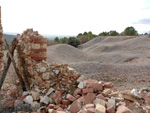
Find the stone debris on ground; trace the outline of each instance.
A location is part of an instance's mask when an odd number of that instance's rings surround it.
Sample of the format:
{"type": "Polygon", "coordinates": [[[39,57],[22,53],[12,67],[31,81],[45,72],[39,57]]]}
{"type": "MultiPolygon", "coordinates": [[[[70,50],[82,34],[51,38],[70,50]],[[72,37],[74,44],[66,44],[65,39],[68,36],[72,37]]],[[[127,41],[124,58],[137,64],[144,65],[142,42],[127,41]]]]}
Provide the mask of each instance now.
{"type": "Polygon", "coordinates": [[[78,73],[73,69],[69,67],[68,68],[68,64],[63,64],[51,63],[46,62],[47,50],[47,39],[40,35],[37,31],[33,31],[33,29],[28,29],[22,33],[23,34],[17,37],[19,44],[18,42],[17,48],[17,52],[18,56],[17,61],[18,69],[22,72],[23,72],[22,59],[24,60],[24,65],[26,65],[27,69],[27,74],[28,76],[26,77],[27,83],[31,86],[31,90],[32,89],[42,90],[43,93],[47,93],[50,87],[51,88],[64,90],[70,92],[74,90],[77,86],[77,80],[80,76],[80,74],[78,73]]]}
{"type": "MultiPolygon", "coordinates": [[[[22,72],[23,70],[22,61],[22,57],[25,62],[24,63],[27,67],[28,75],[26,79],[30,87],[30,91],[22,92],[22,96],[17,96],[13,99],[4,105],[4,110],[9,108],[13,108],[14,112],[23,113],[29,112],[46,113],[150,113],[150,92],[143,89],[139,91],[137,89],[121,91],[115,91],[113,83],[109,82],[100,81],[88,78],[78,73],[72,68],[71,68],[66,64],[50,63],[46,62],[46,55],[47,39],[41,36],[38,32],[31,29],[27,29],[23,34],[18,37],[18,47],[17,45],[18,57],[17,62],[19,71],[22,72]],[[21,52],[21,56],[19,55],[21,52]]],[[[6,89],[8,87],[3,86],[3,89],[6,89]]]]}
{"type": "MultiPolygon", "coordinates": [[[[142,91],[138,91],[137,89],[136,94],[132,92],[136,90],[134,89],[130,91],[131,90],[119,91],[115,91],[113,86],[106,89],[105,88],[105,83],[108,83],[106,82],[101,82],[101,88],[100,88],[96,90],[94,86],[98,85],[99,87],[99,81],[91,79],[84,79],[84,81],[79,81],[78,84],[80,84],[80,82],[86,82],[86,84],[82,87],[84,88],[77,88],[71,93],[67,93],[63,90],[50,88],[48,94],[40,92],[34,90],[28,91],[30,92],[25,92],[26,95],[18,98],[19,99],[13,100],[5,104],[5,109],[9,107],[15,107],[15,109],[20,109],[16,107],[19,105],[20,107],[28,105],[31,110],[31,112],[48,113],[149,113],[150,111],[150,92],[142,91]],[[90,90],[85,93],[84,90],[88,90],[86,89],[90,89],[90,90]],[[103,93],[107,91],[107,94],[103,93]],[[90,86],[89,84],[90,81],[90,86]],[[24,98],[22,99],[19,98],[24,98]]],[[[25,111],[23,112],[29,112],[27,111],[23,110],[25,111]]],[[[79,77],[78,80],[80,79],[79,77]]]]}

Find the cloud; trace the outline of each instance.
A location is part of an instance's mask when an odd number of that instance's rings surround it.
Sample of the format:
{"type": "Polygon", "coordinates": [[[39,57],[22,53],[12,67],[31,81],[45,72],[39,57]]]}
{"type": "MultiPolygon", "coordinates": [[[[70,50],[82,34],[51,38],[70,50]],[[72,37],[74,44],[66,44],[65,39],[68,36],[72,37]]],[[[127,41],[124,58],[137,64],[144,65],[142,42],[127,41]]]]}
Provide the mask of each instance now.
{"type": "Polygon", "coordinates": [[[137,24],[141,24],[150,25],[150,18],[146,18],[142,19],[135,23],[137,24]]]}

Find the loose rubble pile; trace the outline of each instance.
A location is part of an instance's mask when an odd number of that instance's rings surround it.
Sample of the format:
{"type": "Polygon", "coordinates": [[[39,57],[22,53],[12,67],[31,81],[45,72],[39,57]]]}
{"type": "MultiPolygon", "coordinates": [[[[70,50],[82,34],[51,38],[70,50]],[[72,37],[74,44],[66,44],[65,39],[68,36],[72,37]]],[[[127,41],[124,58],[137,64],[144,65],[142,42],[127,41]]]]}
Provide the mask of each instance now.
{"type": "Polygon", "coordinates": [[[46,94],[40,90],[32,90],[28,92],[23,92],[22,97],[19,97],[15,100],[11,101],[6,104],[5,104],[4,108],[10,107],[14,107],[14,111],[26,111],[42,113],[150,113],[150,90],[146,92],[146,89],[144,89],[139,92],[138,90],[134,89],[132,91],[126,90],[128,91],[115,91],[111,82],[107,82],[99,81],[92,79],[87,79],[86,77],[82,76],[76,81],[78,82],[78,86],[73,93],[70,93],[66,94],[64,90],[56,90],[52,88],[50,88],[48,92],[46,94]]]}
{"type": "Polygon", "coordinates": [[[69,65],[65,64],[61,64],[53,63],[50,64],[46,62],[46,58],[47,54],[46,53],[47,43],[47,39],[41,36],[37,31],[33,31],[32,29],[26,29],[28,30],[24,31],[22,35],[18,37],[18,55],[18,66],[19,70],[23,70],[22,61],[20,55],[19,57],[20,53],[26,63],[23,65],[27,65],[27,67],[28,75],[27,80],[29,84],[31,89],[35,89],[40,88],[38,89],[45,91],[43,92],[47,92],[49,88],[60,89],[70,92],[74,90],[77,86],[77,79],[81,76],[75,70],[67,66],[69,65]]]}
{"type": "Polygon", "coordinates": [[[3,30],[1,22],[1,5],[0,7],[0,73],[2,73],[3,65],[3,55],[4,57],[3,48],[3,30]]]}

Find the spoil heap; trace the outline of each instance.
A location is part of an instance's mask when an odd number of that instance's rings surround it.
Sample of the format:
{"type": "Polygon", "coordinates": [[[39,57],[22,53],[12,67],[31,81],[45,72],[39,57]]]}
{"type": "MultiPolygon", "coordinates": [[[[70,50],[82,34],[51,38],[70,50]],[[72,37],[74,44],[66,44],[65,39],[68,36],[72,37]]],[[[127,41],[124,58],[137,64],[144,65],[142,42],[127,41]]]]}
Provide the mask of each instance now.
{"type": "Polygon", "coordinates": [[[1,5],[0,7],[0,73],[2,73],[3,65],[3,55],[4,57],[3,48],[3,30],[1,22],[1,5]]]}
{"type": "Polygon", "coordinates": [[[28,83],[29,83],[31,89],[34,89],[38,87],[41,90],[45,90],[43,91],[47,92],[49,88],[53,88],[59,90],[57,89],[62,89],[68,92],[75,90],[73,89],[77,87],[77,83],[76,81],[80,76],[80,75],[66,64],[62,64],[52,63],[50,64],[46,62],[46,58],[47,54],[46,53],[47,43],[47,39],[41,36],[37,31],[33,31],[32,29],[26,29],[28,30],[24,31],[22,35],[18,37],[18,48],[17,46],[18,54],[18,66],[19,70],[23,73],[23,69],[25,69],[26,68],[22,66],[25,65],[27,68],[27,77],[24,77],[27,82],[28,83]]]}

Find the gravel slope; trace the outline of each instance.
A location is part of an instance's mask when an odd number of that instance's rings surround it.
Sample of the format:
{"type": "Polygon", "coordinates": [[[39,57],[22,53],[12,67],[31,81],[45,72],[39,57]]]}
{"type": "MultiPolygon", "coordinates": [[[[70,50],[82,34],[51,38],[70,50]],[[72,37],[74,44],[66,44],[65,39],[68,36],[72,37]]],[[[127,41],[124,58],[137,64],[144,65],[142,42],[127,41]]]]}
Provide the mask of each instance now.
{"type": "Polygon", "coordinates": [[[53,61],[61,63],[67,63],[72,67],[76,69],[76,71],[80,73],[89,77],[95,78],[99,80],[112,81],[117,85],[118,83],[119,89],[121,85],[124,84],[129,88],[134,87],[142,87],[147,86],[147,85],[150,80],[149,78],[150,74],[150,43],[150,39],[146,36],[134,37],[126,36],[128,37],[122,36],[102,36],[104,37],[99,37],[92,40],[80,46],[79,48],[75,48],[71,46],[63,44],[51,46],[48,47],[48,62],[53,62],[53,61]],[[139,84],[139,82],[144,82],[144,84],[139,84]]]}

